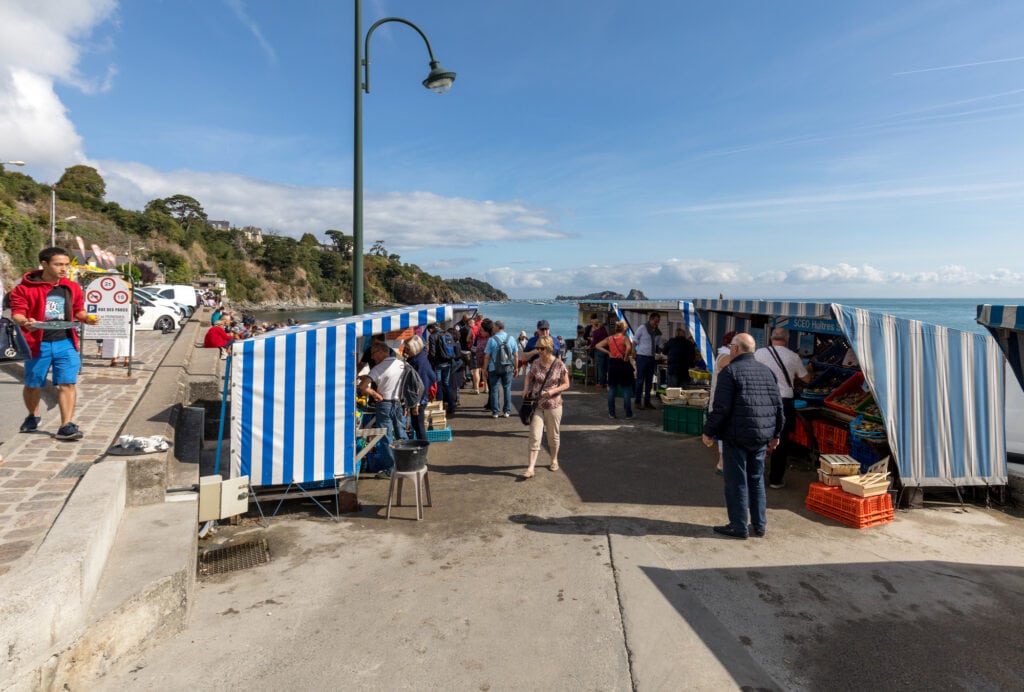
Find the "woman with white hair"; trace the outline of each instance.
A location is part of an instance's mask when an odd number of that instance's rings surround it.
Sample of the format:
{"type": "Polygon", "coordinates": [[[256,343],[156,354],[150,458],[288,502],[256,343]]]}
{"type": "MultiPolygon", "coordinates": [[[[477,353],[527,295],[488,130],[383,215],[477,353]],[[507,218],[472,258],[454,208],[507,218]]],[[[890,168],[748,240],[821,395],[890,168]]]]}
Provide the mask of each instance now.
{"type": "Polygon", "coordinates": [[[419,335],[414,335],[405,342],[403,350],[407,363],[413,367],[423,382],[424,390],[417,412],[410,415],[412,430],[416,439],[427,440],[425,425],[425,407],[430,397],[430,390],[437,381],[436,373],[430,363],[423,339],[419,335]]]}

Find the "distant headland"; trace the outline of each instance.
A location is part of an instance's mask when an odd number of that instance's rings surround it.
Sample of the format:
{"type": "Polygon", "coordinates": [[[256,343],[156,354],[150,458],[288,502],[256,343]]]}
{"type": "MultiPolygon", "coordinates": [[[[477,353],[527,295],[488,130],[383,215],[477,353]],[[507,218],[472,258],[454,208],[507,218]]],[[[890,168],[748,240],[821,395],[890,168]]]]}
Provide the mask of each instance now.
{"type": "Polygon", "coordinates": [[[605,291],[579,296],[569,296],[557,295],[556,300],[580,301],[591,300],[648,300],[646,296],[638,289],[632,288],[626,296],[612,291],[605,291]]]}

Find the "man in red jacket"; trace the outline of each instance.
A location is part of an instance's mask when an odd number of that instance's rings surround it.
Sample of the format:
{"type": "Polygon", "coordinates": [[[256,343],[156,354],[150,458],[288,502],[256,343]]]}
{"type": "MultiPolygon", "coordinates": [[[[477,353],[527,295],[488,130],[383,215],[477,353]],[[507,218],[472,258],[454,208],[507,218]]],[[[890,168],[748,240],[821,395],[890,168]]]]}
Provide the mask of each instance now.
{"type": "Polygon", "coordinates": [[[80,286],[67,278],[70,268],[70,257],[66,250],[50,246],[39,253],[40,269],[25,274],[21,283],[13,288],[10,295],[12,318],[23,330],[33,357],[25,362],[25,379],[23,398],[28,414],[20,428],[21,432],[34,432],[40,423],[39,408],[42,388],[52,367],[52,383],[58,387],[58,405],[61,416],[61,425],[55,437],[60,440],[71,441],[81,439],[83,435],[72,421],[76,402],[76,381],[81,365],[77,330],[72,328],[48,328],[45,323],[53,321],[66,322],[76,320],[92,324],[98,322],[98,316],[88,314],[85,310],[83,291],[80,286]]]}

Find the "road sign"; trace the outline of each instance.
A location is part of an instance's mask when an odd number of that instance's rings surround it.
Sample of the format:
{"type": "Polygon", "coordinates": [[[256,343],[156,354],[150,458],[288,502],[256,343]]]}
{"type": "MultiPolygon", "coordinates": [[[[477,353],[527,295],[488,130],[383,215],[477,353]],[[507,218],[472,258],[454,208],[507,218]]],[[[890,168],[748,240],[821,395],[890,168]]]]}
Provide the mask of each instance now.
{"type": "Polygon", "coordinates": [[[88,314],[99,316],[99,322],[94,325],[86,325],[84,335],[88,339],[111,339],[115,338],[130,339],[132,326],[131,287],[121,276],[107,275],[95,279],[89,283],[85,290],[86,310],[88,314]]]}

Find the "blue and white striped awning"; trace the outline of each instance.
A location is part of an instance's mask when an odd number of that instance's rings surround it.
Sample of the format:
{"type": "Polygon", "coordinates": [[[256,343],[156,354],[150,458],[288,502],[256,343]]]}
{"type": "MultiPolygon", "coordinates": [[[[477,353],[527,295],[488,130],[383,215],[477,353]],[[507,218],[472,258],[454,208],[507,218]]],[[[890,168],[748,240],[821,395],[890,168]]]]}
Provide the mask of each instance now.
{"type": "Polygon", "coordinates": [[[978,305],[977,322],[986,327],[998,342],[1012,370],[1024,389],[1024,349],[1022,349],[1022,340],[1024,340],[1024,306],[1010,305],[978,305]]]}
{"type": "MultiPolygon", "coordinates": [[[[693,304],[684,300],[663,301],[631,301],[613,302],[612,307],[615,311],[618,320],[625,320],[629,328],[627,334],[632,341],[635,327],[645,322],[650,312],[657,311],[669,317],[667,332],[679,324],[671,324],[674,318],[680,319],[693,337],[699,354],[706,364],[713,364],[714,350],[702,323],[693,304]]],[[[668,333],[663,338],[663,344],[673,335],[668,333]]],[[[667,323],[663,319],[663,327],[667,323]]]]}
{"type": "Polygon", "coordinates": [[[1002,354],[995,340],[987,336],[836,304],[833,307],[858,358],[886,426],[890,445],[898,457],[901,477],[905,485],[1003,485],[1007,483],[1002,354]]]}
{"type": "Polygon", "coordinates": [[[253,486],[310,483],[354,475],[357,370],[359,338],[453,319],[454,310],[469,306],[421,305],[341,318],[278,330],[233,344],[231,364],[231,463],[233,476],[248,475],[253,486]]]}
{"type": "Polygon", "coordinates": [[[995,340],[985,336],[837,304],[761,301],[694,300],[704,326],[716,342],[728,331],[750,332],[762,344],[773,325],[782,323],[797,332],[805,320],[810,331],[841,333],[849,340],[881,412],[904,485],[1004,485],[1007,481],[1003,396],[1002,355],[995,340]]]}

